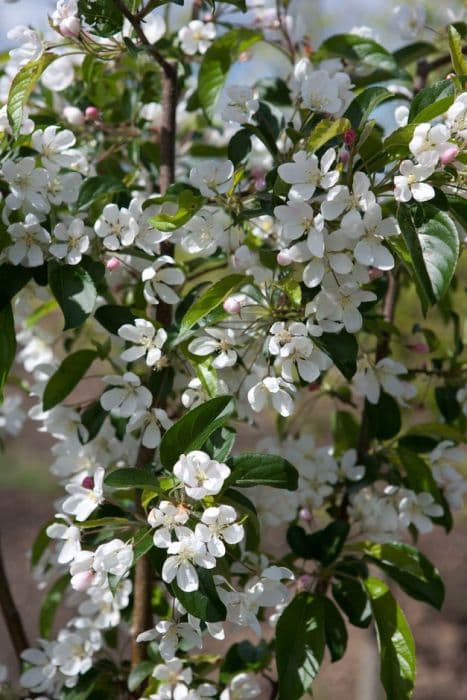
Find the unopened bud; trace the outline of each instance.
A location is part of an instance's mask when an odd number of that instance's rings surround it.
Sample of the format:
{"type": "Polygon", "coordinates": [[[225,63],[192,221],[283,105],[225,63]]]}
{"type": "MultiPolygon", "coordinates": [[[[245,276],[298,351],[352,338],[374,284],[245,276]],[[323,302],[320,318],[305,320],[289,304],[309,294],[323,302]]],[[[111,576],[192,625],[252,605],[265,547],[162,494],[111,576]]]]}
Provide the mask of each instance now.
{"type": "Polygon", "coordinates": [[[384,272],[378,268],[370,267],[368,270],[370,280],[373,280],[381,278],[384,274],[384,272]]]}
{"type": "Polygon", "coordinates": [[[278,264],[282,266],[287,266],[291,264],[292,263],[292,259],[288,250],[285,249],[280,251],[279,252],[276,259],[278,264]]]}
{"type": "Polygon", "coordinates": [[[456,74],[453,72],[451,72],[446,75],[446,79],[452,79],[456,78],[456,74]]]}
{"type": "Polygon", "coordinates": [[[440,161],[442,165],[447,165],[456,159],[457,156],[460,149],[454,144],[449,147],[442,153],[440,157],[440,161]]]}
{"type": "Polygon", "coordinates": [[[230,296],[224,301],[223,306],[224,310],[228,313],[233,314],[239,314],[241,310],[241,305],[238,299],[233,296],[230,296]]]}
{"type": "Polygon", "coordinates": [[[85,110],[85,116],[87,120],[91,121],[95,121],[100,118],[100,113],[97,107],[93,106],[88,106],[85,110]]]}
{"type": "Polygon", "coordinates": [[[81,24],[79,18],[75,16],[70,16],[65,18],[60,22],[59,26],[59,30],[62,35],[69,38],[74,38],[80,35],[81,29],[81,24]]]}
{"type": "Polygon", "coordinates": [[[85,121],[85,117],[83,113],[79,108],[70,105],[63,108],[63,116],[66,121],[70,124],[74,126],[82,126],[85,121]]]}
{"type": "Polygon", "coordinates": [[[299,588],[302,589],[306,589],[312,584],[313,580],[311,576],[307,574],[302,574],[298,579],[297,583],[299,588]]]}
{"type": "Polygon", "coordinates": [[[321,381],[318,380],[309,384],[308,389],[311,392],[315,391],[319,389],[321,385],[321,381]]]}
{"type": "Polygon", "coordinates": [[[116,270],[117,269],[121,266],[121,264],[120,260],[114,257],[113,257],[108,260],[107,260],[105,265],[107,270],[112,271],[116,270]]]}
{"type": "Polygon", "coordinates": [[[346,164],[349,160],[350,156],[348,151],[346,150],[342,150],[339,155],[339,159],[341,163],[346,164]]]}
{"type": "Polygon", "coordinates": [[[75,574],[71,579],[71,584],[73,588],[78,591],[83,592],[87,590],[91,585],[93,581],[95,575],[94,571],[90,569],[86,571],[75,574]]]}
{"type": "Polygon", "coordinates": [[[425,354],[429,352],[429,348],[427,344],[421,342],[417,342],[408,346],[409,349],[413,352],[417,354],[425,354]]]}
{"type": "Polygon", "coordinates": [[[345,132],[343,136],[344,143],[348,146],[350,147],[354,144],[357,137],[357,131],[351,128],[346,131],[345,132]]]}
{"type": "Polygon", "coordinates": [[[85,477],[84,477],[81,483],[81,486],[86,489],[92,490],[94,487],[94,478],[91,476],[87,476],[85,477]]]}
{"type": "Polygon", "coordinates": [[[309,509],[304,507],[300,509],[299,514],[299,518],[304,521],[309,522],[312,520],[312,514],[309,510],[309,509]]]}

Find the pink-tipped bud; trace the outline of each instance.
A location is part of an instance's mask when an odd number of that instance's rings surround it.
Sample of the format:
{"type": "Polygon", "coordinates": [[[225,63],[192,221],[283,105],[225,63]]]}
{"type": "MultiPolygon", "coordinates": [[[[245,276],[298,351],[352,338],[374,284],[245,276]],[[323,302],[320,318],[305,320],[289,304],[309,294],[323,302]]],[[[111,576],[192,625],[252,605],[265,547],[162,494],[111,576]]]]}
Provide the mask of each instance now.
{"type": "Polygon", "coordinates": [[[86,489],[92,490],[94,487],[94,478],[91,476],[87,476],[85,477],[84,477],[81,483],[81,486],[86,489]]]}
{"type": "Polygon", "coordinates": [[[307,574],[304,574],[299,577],[297,581],[298,587],[300,589],[306,589],[312,584],[313,580],[311,576],[307,574]]]}
{"type": "Polygon", "coordinates": [[[381,270],[377,268],[371,267],[368,269],[370,280],[373,280],[381,278],[384,274],[384,271],[381,270]]]}
{"type": "Polygon", "coordinates": [[[87,590],[92,584],[94,579],[95,573],[92,569],[86,571],[75,574],[71,579],[71,584],[73,588],[78,591],[83,592],[87,590]]]}
{"type": "Polygon", "coordinates": [[[456,78],[456,74],[453,72],[451,72],[446,75],[446,79],[452,79],[456,78]]]}
{"type": "Polygon", "coordinates": [[[321,381],[319,380],[309,384],[308,389],[311,392],[315,391],[319,389],[321,385],[321,381]]]}
{"type": "Polygon", "coordinates": [[[107,260],[105,265],[107,270],[112,271],[113,271],[117,269],[121,266],[121,261],[114,257],[112,257],[108,260],[107,260]]]}
{"type": "Polygon", "coordinates": [[[85,117],[83,113],[79,108],[69,105],[63,109],[63,116],[66,121],[73,126],[82,126],[85,121],[85,117]]]}
{"type": "Polygon", "coordinates": [[[284,250],[279,251],[276,258],[277,262],[280,266],[287,266],[291,264],[292,263],[292,259],[288,250],[284,249],[284,250]]]}
{"type": "Polygon", "coordinates": [[[357,137],[357,131],[351,128],[352,129],[349,129],[344,133],[343,138],[345,144],[350,147],[354,144],[357,137]]]}
{"type": "Polygon", "coordinates": [[[312,520],[312,514],[309,510],[309,509],[304,507],[300,509],[299,514],[299,518],[304,521],[309,522],[312,520]]]}
{"type": "Polygon", "coordinates": [[[417,342],[408,346],[409,349],[413,352],[417,354],[425,354],[429,352],[430,350],[427,344],[421,342],[417,342]]]}
{"type": "Polygon", "coordinates": [[[445,166],[454,161],[458,155],[459,149],[455,144],[450,146],[441,154],[440,159],[441,164],[445,166]]]}
{"type": "Polygon", "coordinates": [[[233,314],[239,314],[241,310],[241,305],[239,300],[233,296],[230,296],[224,301],[223,306],[224,310],[228,313],[233,314]]]}
{"type": "Polygon", "coordinates": [[[342,150],[339,155],[339,161],[345,165],[349,160],[350,156],[348,151],[346,150],[342,150]]]}
{"type": "Polygon", "coordinates": [[[59,26],[59,30],[62,35],[69,38],[73,38],[78,37],[81,31],[81,24],[79,18],[75,16],[70,16],[65,18],[60,22],[59,26]]]}
{"type": "Polygon", "coordinates": [[[100,112],[97,107],[93,106],[88,106],[85,110],[85,116],[88,121],[95,121],[99,119],[100,117],[100,112]]]}

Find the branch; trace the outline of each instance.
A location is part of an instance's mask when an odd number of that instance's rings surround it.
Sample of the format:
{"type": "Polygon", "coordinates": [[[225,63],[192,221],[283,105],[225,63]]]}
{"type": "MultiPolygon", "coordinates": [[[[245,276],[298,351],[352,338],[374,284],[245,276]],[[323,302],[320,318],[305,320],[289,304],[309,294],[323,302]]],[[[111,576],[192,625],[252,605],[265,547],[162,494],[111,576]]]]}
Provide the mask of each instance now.
{"type": "MultiPolygon", "coordinates": [[[[447,53],[431,61],[424,59],[418,61],[415,82],[415,89],[417,93],[426,86],[427,80],[430,73],[442,67],[451,63],[451,55],[447,53]]],[[[462,50],[462,54],[467,54],[467,46],[464,46],[462,50]]]]}
{"type": "Polygon", "coordinates": [[[7,629],[20,666],[21,666],[21,654],[29,645],[21,618],[14,601],[8,579],[5,570],[2,551],[0,545],[0,605],[7,629]]]}

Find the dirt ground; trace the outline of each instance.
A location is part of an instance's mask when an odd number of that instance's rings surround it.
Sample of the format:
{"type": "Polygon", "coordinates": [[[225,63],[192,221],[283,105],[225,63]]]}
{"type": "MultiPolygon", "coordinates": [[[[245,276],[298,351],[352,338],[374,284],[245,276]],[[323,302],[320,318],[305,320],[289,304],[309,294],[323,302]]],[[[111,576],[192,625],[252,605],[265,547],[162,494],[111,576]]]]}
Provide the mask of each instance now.
{"type": "MultiPolygon", "coordinates": [[[[446,601],[441,614],[420,603],[416,603],[401,595],[400,599],[414,631],[417,647],[418,669],[415,700],[465,700],[467,696],[467,669],[465,660],[467,656],[467,524],[461,523],[448,538],[440,529],[423,540],[422,549],[438,566],[447,584],[446,601]]],[[[0,495],[0,529],[9,578],[16,602],[22,613],[30,640],[35,638],[37,616],[41,595],[30,575],[27,554],[35,532],[52,514],[52,505],[50,497],[23,490],[4,488],[0,495]]],[[[315,684],[315,700],[380,700],[377,678],[378,671],[371,631],[352,630],[350,634],[349,650],[342,662],[332,665],[326,662],[315,684]]],[[[3,621],[0,621],[0,663],[6,663],[11,670],[9,675],[14,677],[16,664],[3,621]]]]}

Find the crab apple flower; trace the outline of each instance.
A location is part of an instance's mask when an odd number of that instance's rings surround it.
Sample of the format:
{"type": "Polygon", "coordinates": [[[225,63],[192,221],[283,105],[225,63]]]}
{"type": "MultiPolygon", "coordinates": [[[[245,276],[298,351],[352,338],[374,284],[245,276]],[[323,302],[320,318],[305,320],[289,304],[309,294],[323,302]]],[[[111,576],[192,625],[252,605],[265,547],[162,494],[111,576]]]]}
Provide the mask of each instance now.
{"type": "Polygon", "coordinates": [[[263,691],[260,685],[251,674],[245,673],[241,673],[236,675],[230,680],[227,688],[223,690],[220,696],[220,700],[252,700],[260,697],[263,691]]]}
{"type": "Polygon", "coordinates": [[[329,170],[336,159],[336,153],[334,149],[330,148],[322,156],[320,165],[316,155],[303,151],[296,152],[293,157],[293,162],[283,163],[278,168],[278,174],[283,181],[292,185],[288,194],[289,200],[302,201],[308,201],[313,195],[317,187],[324,189],[328,189],[336,184],[339,178],[339,172],[336,170],[329,170]]]}
{"type": "Polygon", "coordinates": [[[464,141],[467,141],[467,92],[464,92],[456,97],[456,99],[447,112],[447,123],[453,134],[457,136],[464,141]]]}
{"type": "MultiPolygon", "coordinates": [[[[362,265],[374,267],[381,270],[391,270],[394,266],[394,259],[392,253],[383,245],[382,241],[386,238],[393,235],[397,235],[399,231],[395,220],[391,217],[383,220],[381,206],[374,204],[369,206],[361,219],[361,229],[358,225],[353,231],[359,233],[358,240],[353,251],[355,259],[362,265]]],[[[354,210],[348,214],[356,213],[360,219],[360,215],[354,210]]],[[[344,226],[343,220],[343,230],[347,232],[344,226]]]]}
{"type": "Polygon", "coordinates": [[[286,205],[280,205],[275,207],[274,211],[275,215],[282,225],[282,238],[287,243],[307,234],[310,249],[316,257],[322,257],[324,250],[324,237],[323,233],[324,223],[323,217],[319,214],[315,216],[314,212],[311,206],[305,202],[291,201],[286,205]]]}
{"type": "Polygon", "coordinates": [[[112,575],[120,578],[126,575],[132,565],[134,556],[132,546],[119,539],[113,539],[100,545],[95,550],[93,562],[93,569],[98,573],[103,573],[112,575]]]}
{"type": "Polygon", "coordinates": [[[440,156],[439,160],[442,165],[445,166],[456,160],[459,153],[459,147],[451,143],[443,152],[440,156]]]}
{"type": "Polygon", "coordinates": [[[136,221],[127,208],[120,208],[115,204],[111,203],[106,205],[103,210],[102,214],[95,223],[94,229],[98,237],[103,239],[103,243],[106,248],[113,251],[132,244],[138,232],[138,226],[136,221]]]}
{"type": "Polygon", "coordinates": [[[429,123],[423,123],[416,126],[411,140],[409,143],[409,149],[421,165],[434,168],[444,153],[454,145],[449,142],[450,134],[450,128],[444,124],[437,124],[433,126],[429,123]]]}
{"type": "Polygon", "coordinates": [[[154,629],[148,630],[138,635],[137,642],[152,641],[159,638],[159,653],[165,661],[169,661],[175,657],[178,647],[182,641],[185,649],[191,649],[195,647],[202,649],[202,637],[200,632],[192,627],[190,623],[179,623],[169,620],[162,620],[156,624],[154,629]]]}
{"type": "Polygon", "coordinates": [[[148,514],[147,520],[149,525],[155,530],[153,538],[154,544],[157,547],[166,549],[172,541],[172,532],[174,532],[175,528],[186,523],[189,517],[189,510],[183,505],[175,505],[172,503],[164,500],[159,503],[157,507],[152,509],[148,514]]]}
{"type": "Polygon", "coordinates": [[[141,430],[141,444],[150,449],[154,449],[158,447],[161,441],[161,426],[165,431],[171,427],[172,423],[164,409],[154,408],[150,410],[138,412],[131,416],[127,426],[127,432],[132,432],[136,430],[141,430]]]}
{"type": "Polygon", "coordinates": [[[339,84],[337,80],[324,70],[317,70],[309,73],[301,83],[301,95],[304,106],[313,111],[335,115],[340,112],[343,106],[343,102],[339,96],[339,84]]]}
{"type": "Polygon", "coordinates": [[[362,361],[359,366],[358,370],[353,379],[355,391],[360,395],[364,396],[371,404],[377,404],[382,390],[389,394],[398,400],[402,405],[406,405],[406,400],[413,398],[416,392],[416,388],[411,384],[400,379],[400,375],[406,375],[408,371],[406,367],[401,363],[394,360],[392,358],[386,357],[378,361],[374,367],[366,361],[362,361]]]}
{"type": "Polygon", "coordinates": [[[190,22],[187,26],[181,28],[178,33],[181,49],[187,55],[192,56],[197,53],[204,54],[211,44],[216,35],[216,28],[214,24],[210,22],[206,23],[200,20],[196,19],[190,22]]]}
{"type": "Polygon", "coordinates": [[[344,185],[337,185],[329,190],[324,201],[321,206],[321,211],[325,220],[335,220],[345,211],[355,209],[365,212],[376,200],[375,196],[371,189],[371,183],[367,175],[362,172],[355,172],[353,179],[352,189],[350,192],[348,187],[344,185]]]}
{"type": "Polygon", "coordinates": [[[183,273],[179,268],[174,267],[175,261],[171,256],[163,255],[158,258],[151,266],[144,269],[142,273],[141,278],[144,283],[144,296],[148,303],[155,304],[159,304],[159,299],[167,304],[176,304],[180,299],[171,286],[177,286],[183,284],[185,277],[183,273]]]}
{"type": "Polygon", "coordinates": [[[65,564],[74,560],[77,554],[81,551],[80,538],[80,531],[78,527],[64,522],[55,522],[47,527],[46,532],[49,538],[53,539],[57,539],[63,542],[60,548],[57,559],[58,563],[65,564]]]}
{"type": "Polygon", "coordinates": [[[408,39],[413,40],[420,36],[424,28],[426,20],[426,12],[424,7],[422,4],[418,4],[413,7],[409,7],[408,5],[399,5],[394,8],[393,15],[396,27],[400,35],[404,39],[408,39]]]}
{"type": "Polygon", "coordinates": [[[192,168],[190,172],[190,181],[193,186],[199,189],[201,194],[206,197],[213,197],[219,194],[225,194],[230,190],[233,184],[234,164],[229,160],[219,162],[213,161],[208,161],[200,164],[192,168]]]}
{"type": "MultiPolygon", "coordinates": [[[[20,135],[27,135],[31,134],[34,129],[34,124],[33,120],[29,118],[29,110],[24,106],[20,130],[20,135]]],[[[0,133],[5,132],[12,135],[12,132],[8,117],[7,109],[7,105],[0,108],[0,133]]]]}
{"type": "Polygon", "coordinates": [[[188,347],[189,351],[196,355],[201,356],[216,355],[212,363],[213,367],[217,369],[221,369],[234,366],[237,360],[237,352],[233,349],[237,341],[235,333],[232,329],[210,328],[204,328],[204,335],[191,341],[188,347]]]}
{"type": "Polygon", "coordinates": [[[171,542],[167,548],[167,558],[164,563],[162,570],[162,578],[165,582],[171,583],[175,578],[180,589],[186,592],[197,591],[199,584],[199,580],[195,565],[203,568],[210,569],[215,567],[216,563],[215,557],[207,551],[205,543],[201,540],[200,536],[188,528],[183,526],[175,527],[175,533],[178,541],[171,542]]]}
{"type": "Polygon", "coordinates": [[[228,466],[215,460],[211,459],[209,455],[199,450],[196,450],[180,456],[173,469],[173,473],[182,482],[188,496],[198,501],[208,495],[216,495],[221,491],[224,481],[230,474],[230,470],[228,466]]]}
{"type": "Polygon", "coordinates": [[[68,130],[59,130],[59,126],[52,126],[45,127],[45,130],[38,130],[33,133],[31,138],[32,146],[41,156],[42,163],[47,170],[57,170],[60,168],[72,168],[77,159],[77,152],[69,149],[76,144],[76,139],[73,133],[68,130]]]}
{"type": "Polygon", "coordinates": [[[54,644],[41,638],[40,643],[41,649],[29,648],[21,652],[21,659],[27,663],[30,667],[20,675],[20,685],[36,693],[42,693],[53,694],[57,672],[57,665],[51,660],[54,644]]]}
{"type": "Polygon", "coordinates": [[[256,412],[262,412],[268,403],[283,417],[289,417],[294,412],[294,403],[292,395],[296,390],[294,385],[280,378],[268,376],[253,386],[248,392],[247,398],[252,409],[256,412]]]}
{"type": "Polygon", "coordinates": [[[358,308],[362,302],[375,301],[377,297],[373,292],[367,291],[347,284],[333,289],[323,289],[311,303],[311,308],[315,310],[317,321],[322,325],[325,330],[325,322],[331,321],[331,329],[334,323],[342,324],[348,333],[356,333],[361,329],[363,320],[358,308]]]}
{"type": "Polygon", "coordinates": [[[401,161],[400,170],[401,175],[395,176],[394,181],[394,196],[397,202],[409,202],[412,198],[419,202],[427,201],[434,198],[435,194],[433,187],[424,181],[432,175],[434,169],[432,165],[415,164],[409,159],[401,161]]]}
{"type": "Polygon", "coordinates": [[[399,504],[399,522],[402,527],[408,528],[412,523],[422,535],[430,532],[433,528],[432,517],[439,517],[443,515],[443,509],[439,504],[435,503],[433,496],[429,493],[425,492],[418,493],[408,492],[401,500],[399,504]]]}
{"type": "Polygon", "coordinates": [[[15,265],[22,264],[27,267],[36,267],[42,265],[44,261],[44,251],[51,240],[48,232],[40,225],[39,220],[34,214],[30,213],[26,215],[25,221],[12,224],[7,228],[8,233],[13,243],[5,249],[5,253],[10,262],[15,265]]]}
{"type": "Polygon", "coordinates": [[[242,525],[235,522],[238,516],[234,508],[228,505],[219,505],[221,506],[207,508],[204,512],[201,518],[201,522],[196,525],[196,532],[206,544],[208,552],[217,558],[225,555],[225,548],[224,541],[228,544],[236,544],[242,541],[244,537],[244,529],[242,525]]]}
{"type": "Polygon", "coordinates": [[[103,492],[103,482],[105,471],[102,467],[98,467],[94,474],[94,483],[92,488],[90,489],[74,483],[67,484],[65,487],[70,496],[65,499],[62,506],[64,512],[68,514],[74,515],[77,521],[81,522],[85,521],[94,510],[99,505],[104,501],[103,492]]]}
{"type": "Polygon", "coordinates": [[[226,90],[228,101],[222,112],[221,116],[224,121],[228,121],[240,124],[244,124],[248,122],[252,116],[256,113],[259,107],[259,102],[254,96],[254,92],[252,88],[248,86],[236,85],[230,85],[226,90]]]}
{"type": "Polygon", "coordinates": [[[66,105],[63,110],[63,116],[66,121],[71,125],[76,127],[80,127],[84,125],[85,121],[85,117],[83,112],[79,108],[72,105],[66,105]]]}
{"type": "Polygon", "coordinates": [[[162,358],[162,348],[167,339],[167,334],[165,330],[161,328],[157,330],[151,322],[137,317],[132,324],[125,324],[120,327],[118,331],[118,335],[125,340],[131,343],[131,347],[124,351],[119,357],[126,362],[133,362],[145,356],[146,366],[153,367],[162,358]]]}
{"type": "Polygon", "coordinates": [[[58,171],[49,171],[49,179],[47,187],[47,196],[50,203],[55,205],[66,204],[74,204],[78,198],[80,189],[82,182],[82,177],[80,173],[74,172],[63,173],[58,174],[58,171]]]}
{"type": "Polygon", "coordinates": [[[28,156],[15,162],[9,159],[4,162],[2,166],[2,175],[10,187],[10,191],[5,200],[6,205],[12,210],[16,210],[23,206],[32,207],[39,212],[46,213],[49,211],[50,207],[46,197],[48,178],[47,170],[43,168],[36,168],[34,158],[28,156]]]}
{"type": "Polygon", "coordinates": [[[68,264],[73,265],[79,264],[83,255],[89,248],[89,237],[85,228],[84,222],[80,219],[73,219],[70,224],[58,223],[55,227],[53,232],[54,242],[49,246],[49,250],[52,255],[59,259],[64,259],[68,264]]]}
{"type": "Polygon", "coordinates": [[[35,61],[40,57],[44,50],[44,46],[37,32],[30,28],[23,25],[18,25],[7,31],[7,38],[12,41],[23,42],[20,47],[9,52],[11,60],[20,68],[31,61],[35,61]]]}
{"type": "Polygon", "coordinates": [[[213,211],[208,207],[204,208],[190,220],[189,224],[181,230],[181,237],[180,244],[191,255],[199,254],[210,255],[219,247],[223,248],[227,247],[228,239],[228,231],[232,224],[230,217],[223,211],[217,209],[213,211]]]}
{"type": "Polygon", "coordinates": [[[146,387],[141,385],[141,381],[139,377],[131,372],[127,372],[122,375],[108,375],[103,378],[104,382],[114,387],[106,390],[101,397],[100,402],[104,410],[111,412],[120,417],[131,417],[139,410],[149,408],[152,402],[152,394],[146,387]]]}
{"type": "Polygon", "coordinates": [[[353,481],[358,481],[362,479],[365,473],[365,467],[357,464],[358,455],[355,449],[351,448],[343,453],[339,459],[338,466],[338,473],[339,477],[353,481]]]}

